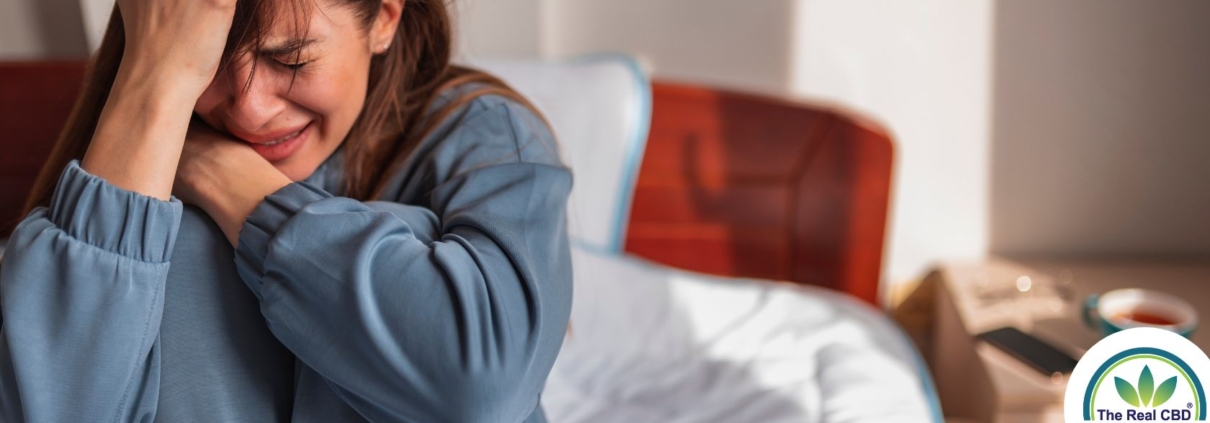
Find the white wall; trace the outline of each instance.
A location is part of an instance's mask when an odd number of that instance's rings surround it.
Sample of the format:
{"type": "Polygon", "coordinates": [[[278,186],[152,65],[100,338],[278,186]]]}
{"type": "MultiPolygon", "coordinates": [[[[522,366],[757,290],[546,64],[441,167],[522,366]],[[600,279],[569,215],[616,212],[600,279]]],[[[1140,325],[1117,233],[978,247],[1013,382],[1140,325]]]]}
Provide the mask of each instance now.
{"type": "Polygon", "coordinates": [[[917,0],[909,2],[869,0],[803,0],[797,12],[792,83],[788,90],[795,95],[831,100],[866,112],[889,127],[898,145],[885,272],[888,281],[899,282],[920,276],[927,265],[940,259],[975,258],[986,254],[988,242],[988,170],[992,2],[988,0],[917,0]]]}
{"type": "Polygon", "coordinates": [[[90,52],[97,50],[103,37],[113,11],[115,0],[79,0],[88,47],[90,52]]]}
{"type": "Polygon", "coordinates": [[[997,252],[1026,255],[1210,255],[1210,129],[1210,2],[1198,0],[1069,2],[1044,0],[1001,1],[996,8],[996,24],[991,221],[991,248],[997,252]]]}

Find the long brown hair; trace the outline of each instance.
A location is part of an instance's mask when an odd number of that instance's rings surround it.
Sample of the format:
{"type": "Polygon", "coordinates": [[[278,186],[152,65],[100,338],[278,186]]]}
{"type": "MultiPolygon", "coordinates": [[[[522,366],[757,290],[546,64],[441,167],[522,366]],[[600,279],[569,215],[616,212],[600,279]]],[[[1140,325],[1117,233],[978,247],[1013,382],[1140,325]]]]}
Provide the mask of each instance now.
{"type": "MultiPolygon", "coordinates": [[[[414,148],[440,124],[476,97],[490,94],[503,96],[523,104],[538,113],[530,103],[499,79],[484,72],[452,64],[452,24],[446,0],[406,0],[394,39],[384,54],[376,55],[371,63],[367,96],[363,110],[344,141],[346,196],[361,200],[373,199],[379,195],[388,178],[414,148]],[[429,114],[438,94],[454,87],[474,83],[476,88],[466,91],[429,114]]],[[[35,207],[48,205],[60,172],[72,159],[81,159],[86,151],[121,63],[125,40],[121,16],[116,5],[98,51],[89,64],[81,93],[49,158],[41,170],[25,206],[25,215],[35,207]]],[[[262,31],[287,10],[281,3],[291,3],[296,19],[309,19],[305,1],[239,0],[224,56],[224,67],[233,54],[261,43],[262,31]]],[[[368,28],[381,8],[381,0],[339,0],[354,8],[364,28],[368,28]]]]}

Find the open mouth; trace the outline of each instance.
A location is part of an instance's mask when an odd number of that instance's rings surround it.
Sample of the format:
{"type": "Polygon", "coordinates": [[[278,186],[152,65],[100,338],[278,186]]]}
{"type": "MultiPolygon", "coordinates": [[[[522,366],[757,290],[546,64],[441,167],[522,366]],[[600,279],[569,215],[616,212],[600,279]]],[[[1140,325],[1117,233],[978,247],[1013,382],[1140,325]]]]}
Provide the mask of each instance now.
{"type": "Polygon", "coordinates": [[[305,126],[304,128],[299,130],[295,132],[279,138],[268,142],[262,143],[259,145],[268,146],[272,146],[280,144],[297,136],[301,134],[306,128],[305,126]]]}
{"type": "Polygon", "coordinates": [[[261,142],[256,142],[246,141],[257,153],[270,162],[280,161],[289,157],[297,151],[311,132],[312,123],[308,123],[307,125],[298,130],[270,140],[261,142]]]}

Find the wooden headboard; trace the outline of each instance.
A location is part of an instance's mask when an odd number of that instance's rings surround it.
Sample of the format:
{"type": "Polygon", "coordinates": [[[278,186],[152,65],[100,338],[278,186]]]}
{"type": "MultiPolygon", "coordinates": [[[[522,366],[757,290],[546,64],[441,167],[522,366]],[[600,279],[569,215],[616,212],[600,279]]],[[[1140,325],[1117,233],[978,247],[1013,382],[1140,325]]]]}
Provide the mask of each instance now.
{"type": "Polygon", "coordinates": [[[84,64],[81,60],[55,62],[22,62],[0,63],[0,238],[6,238],[21,217],[20,212],[39,170],[47,157],[76,100],[84,73],[84,64]]]}
{"type": "Polygon", "coordinates": [[[634,198],[625,249],[634,254],[677,267],[721,275],[767,278],[835,288],[877,305],[894,149],[886,130],[853,114],[816,105],[694,86],[657,82],[653,88],[653,120],[634,198]]]}
{"type": "MultiPolygon", "coordinates": [[[[884,130],[849,113],[801,103],[699,87],[658,82],[653,86],[653,117],[650,136],[637,184],[625,249],[634,254],[682,268],[724,275],[767,278],[831,287],[877,305],[892,163],[892,143],[884,130]]],[[[0,63],[0,151],[0,238],[5,237],[16,223],[25,198],[73,104],[84,70],[83,61],[0,63]]]]}

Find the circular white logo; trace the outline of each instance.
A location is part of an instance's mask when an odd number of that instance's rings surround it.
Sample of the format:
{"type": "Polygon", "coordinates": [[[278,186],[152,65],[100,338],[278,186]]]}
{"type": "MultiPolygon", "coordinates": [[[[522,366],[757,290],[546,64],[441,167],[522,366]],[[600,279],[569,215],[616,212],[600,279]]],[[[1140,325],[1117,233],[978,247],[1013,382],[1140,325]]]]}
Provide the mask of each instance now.
{"type": "Polygon", "coordinates": [[[1205,421],[1207,414],[1207,399],[1203,385],[1210,376],[1210,360],[1203,351],[1187,339],[1170,331],[1152,328],[1133,328],[1110,335],[1093,346],[1080,360],[1071,376],[1065,393],[1064,414],[1066,422],[1107,421],[1205,421]]]}

